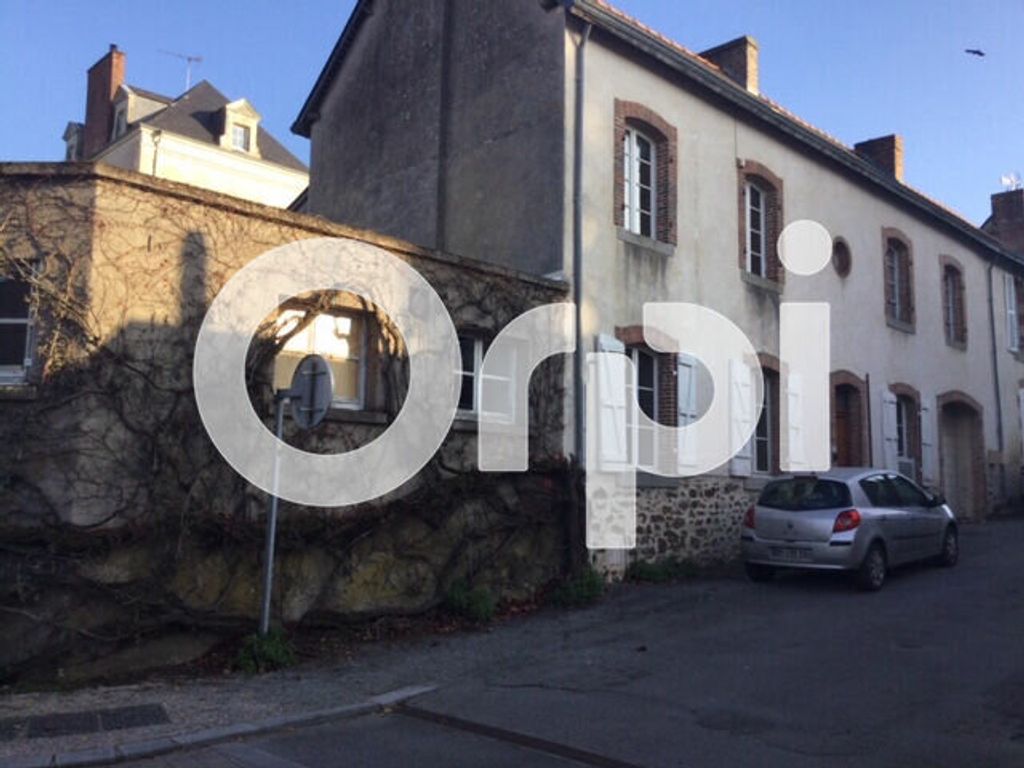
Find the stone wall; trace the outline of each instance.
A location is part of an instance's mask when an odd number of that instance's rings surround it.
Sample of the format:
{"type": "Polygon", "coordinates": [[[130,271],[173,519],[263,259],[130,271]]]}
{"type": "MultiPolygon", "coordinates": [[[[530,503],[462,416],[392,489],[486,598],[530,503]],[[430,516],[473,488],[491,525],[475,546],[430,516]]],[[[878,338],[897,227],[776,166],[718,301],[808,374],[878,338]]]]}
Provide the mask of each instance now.
{"type": "Polygon", "coordinates": [[[703,564],[732,559],[739,555],[740,533],[744,513],[756,497],[756,493],[747,489],[742,479],[707,475],[683,480],[673,487],[639,487],[637,493],[637,515],[638,537],[634,559],[646,562],[655,562],[672,558],[703,564]]]}
{"type": "MultiPolygon", "coordinates": [[[[192,389],[192,350],[207,304],[236,270],[273,246],[309,237],[348,237],[386,248],[418,269],[441,296],[457,327],[491,336],[528,308],[564,299],[564,285],[409,246],[402,242],[137,174],[91,165],[0,164],[0,268],[9,273],[30,264],[36,319],[36,360],[22,385],[0,387],[0,657],[0,677],[63,657],[89,657],[181,627],[237,631],[251,628],[258,611],[263,525],[268,499],[238,476],[217,453],[199,420],[192,389]]],[[[425,612],[438,604],[453,581],[464,579],[486,587],[498,598],[522,598],[561,573],[569,476],[561,452],[563,363],[557,358],[540,366],[530,386],[531,472],[514,475],[486,475],[475,471],[475,422],[458,421],[436,455],[416,477],[383,499],[348,509],[315,509],[283,504],[280,519],[276,619],[286,622],[337,622],[389,614],[425,612]]],[[[376,438],[396,415],[404,396],[402,340],[381,335],[377,354],[394,364],[378,377],[387,388],[364,412],[336,412],[318,431],[291,440],[305,450],[339,452],[376,438]]],[[[272,415],[269,367],[274,347],[265,338],[254,345],[247,378],[253,407],[270,429],[272,415]]]]}

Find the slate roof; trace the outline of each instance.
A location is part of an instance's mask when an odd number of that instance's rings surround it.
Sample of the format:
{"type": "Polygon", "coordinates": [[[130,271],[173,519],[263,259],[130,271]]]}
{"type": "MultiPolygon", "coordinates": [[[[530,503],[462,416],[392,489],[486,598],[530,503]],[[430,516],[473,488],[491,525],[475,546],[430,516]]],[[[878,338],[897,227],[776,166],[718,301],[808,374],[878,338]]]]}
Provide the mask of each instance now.
{"type": "MultiPolygon", "coordinates": [[[[1000,259],[1011,262],[1019,268],[1024,260],[1004,247],[987,233],[954,211],[880,169],[833,136],[809,123],[765,96],[752,94],[724,74],[716,64],[653,29],[604,0],[550,0],[552,5],[562,5],[568,13],[621,40],[634,49],[667,66],[700,85],[735,108],[760,121],[856,176],[859,180],[895,197],[901,203],[951,229],[958,237],[1000,259]]],[[[294,133],[309,137],[321,104],[343,63],[365,19],[371,13],[373,0],[357,0],[356,6],[291,128],[294,133]]]]}
{"type": "MultiPolygon", "coordinates": [[[[168,106],[136,122],[202,142],[217,145],[223,128],[223,108],[230,100],[208,82],[203,80],[174,100],[147,92],[145,97],[170,101],[168,106]]],[[[258,126],[256,139],[261,159],[273,163],[304,172],[308,170],[305,165],[282,145],[262,127],[258,126]]],[[[132,87],[133,91],[142,95],[140,90],[132,87]]]]}

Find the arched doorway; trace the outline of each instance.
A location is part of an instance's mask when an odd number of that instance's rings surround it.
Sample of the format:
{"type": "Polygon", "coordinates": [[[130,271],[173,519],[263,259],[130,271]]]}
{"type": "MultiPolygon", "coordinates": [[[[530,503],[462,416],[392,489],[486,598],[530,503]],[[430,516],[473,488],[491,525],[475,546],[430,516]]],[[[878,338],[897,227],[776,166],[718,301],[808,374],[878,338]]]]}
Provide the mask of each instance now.
{"type": "Polygon", "coordinates": [[[982,519],[988,512],[981,408],[973,399],[961,393],[949,393],[939,397],[939,431],[940,465],[943,492],[955,513],[964,518],[982,519]]]}
{"type": "Polygon", "coordinates": [[[865,466],[870,463],[867,450],[867,431],[866,384],[862,379],[847,371],[839,371],[832,373],[832,463],[836,466],[846,467],[865,466]]]}
{"type": "Polygon", "coordinates": [[[862,407],[860,393],[858,389],[848,384],[841,384],[835,388],[835,433],[834,440],[835,448],[834,465],[844,467],[861,466],[865,463],[862,454],[862,407]]]}

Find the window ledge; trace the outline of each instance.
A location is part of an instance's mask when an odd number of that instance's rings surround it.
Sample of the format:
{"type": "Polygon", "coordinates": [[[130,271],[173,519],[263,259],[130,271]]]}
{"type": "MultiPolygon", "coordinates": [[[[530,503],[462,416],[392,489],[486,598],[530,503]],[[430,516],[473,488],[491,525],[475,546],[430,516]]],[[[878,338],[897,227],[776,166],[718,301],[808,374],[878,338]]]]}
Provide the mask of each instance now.
{"type": "Polygon", "coordinates": [[[781,295],[783,292],[783,283],[756,275],[744,269],[740,270],[742,280],[750,285],[759,289],[781,295]]]}
{"type": "Polygon", "coordinates": [[[326,415],[325,420],[333,422],[375,425],[387,425],[390,420],[387,414],[378,412],[337,407],[332,407],[326,415]]]}
{"type": "Polygon", "coordinates": [[[769,474],[757,473],[743,478],[744,484],[744,489],[748,491],[761,491],[771,481],[777,477],[769,474]]]}
{"type": "Polygon", "coordinates": [[[15,382],[0,382],[0,401],[30,401],[38,399],[38,391],[36,386],[31,384],[15,382]]]}
{"type": "Polygon", "coordinates": [[[676,246],[672,244],[659,241],[652,238],[636,234],[622,227],[616,227],[618,239],[627,244],[648,252],[664,256],[673,256],[676,250],[676,246]]]}
{"type": "Polygon", "coordinates": [[[914,323],[903,321],[887,316],[886,318],[886,322],[889,327],[904,333],[912,334],[916,332],[914,323]]]}
{"type": "Polygon", "coordinates": [[[967,351],[967,341],[959,341],[946,339],[947,346],[954,349],[965,352],[967,351]]]}
{"type": "Polygon", "coordinates": [[[638,470],[636,474],[636,488],[677,488],[681,483],[682,478],[674,477],[666,477],[658,475],[642,470],[638,470]]]}

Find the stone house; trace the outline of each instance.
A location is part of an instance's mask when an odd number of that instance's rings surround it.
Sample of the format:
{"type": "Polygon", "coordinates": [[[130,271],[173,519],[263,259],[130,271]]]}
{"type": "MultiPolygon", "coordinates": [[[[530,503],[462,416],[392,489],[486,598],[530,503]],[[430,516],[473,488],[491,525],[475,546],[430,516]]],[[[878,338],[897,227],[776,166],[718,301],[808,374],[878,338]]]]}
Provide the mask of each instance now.
{"type": "MultiPolygon", "coordinates": [[[[0,679],[65,654],[64,667],[133,640],[178,630],[215,640],[223,628],[251,628],[258,611],[265,494],[250,487],[217,453],[200,420],[193,391],[192,360],[198,329],[210,301],[237,270],[274,246],[318,236],[372,243],[414,266],[438,292],[458,330],[484,343],[514,318],[533,307],[564,300],[564,284],[183,184],[103,165],[79,163],[0,163],[0,536],[6,544],[0,554],[0,679]]],[[[488,588],[495,597],[526,597],[560,574],[564,566],[567,508],[561,417],[562,360],[542,364],[530,393],[531,472],[488,476],[475,471],[479,370],[470,354],[458,417],[437,454],[417,476],[382,499],[347,509],[313,509],[285,503],[280,524],[276,616],[284,622],[328,622],[429,611],[458,579],[488,588]]],[[[386,430],[403,404],[408,372],[402,340],[384,313],[351,295],[316,294],[291,298],[252,343],[247,378],[252,408],[272,430],[272,389],[285,375],[295,349],[321,351],[338,372],[334,405],[325,423],[310,433],[286,432],[287,442],[309,452],[341,452],[368,442],[386,430]]]]}
{"type": "Polygon", "coordinates": [[[282,208],[288,207],[308,184],[308,169],[261,124],[261,115],[247,99],[229,100],[205,79],[175,98],[163,95],[126,83],[127,54],[115,45],[88,70],[85,122],[69,122],[63,135],[66,160],[100,162],[282,208]]]}
{"type": "MultiPolygon", "coordinates": [[[[789,384],[779,362],[779,304],[783,301],[827,301],[831,307],[831,420],[834,463],[890,467],[943,490],[962,517],[976,519],[1021,505],[1023,373],[1020,345],[1021,245],[1006,244],[904,183],[902,140],[894,134],[846,146],[759,92],[758,43],[746,35],[698,55],[600,0],[520,0],[482,5],[461,0],[360,0],[292,128],[312,141],[312,175],[305,209],[325,217],[538,274],[567,275],[580,301],[582,346],[629,354],[637,368],[639,407],[662,424],[689,423],[707,407],[711,386],[693,360],[652,351],[641,334],[642,306],[651,301],[691,301],[720,311],[746,333],[760,356],[765,398],[751,443],[720,470],[684,481],[651,473],[661,448],[639,429],[631,448],[638,469],[639,557],[718,557],[736,552],[741,516],[752,495],[780,468],[780,402],[789,384]],[[787,223],[807,219],[821,223],[832,236],[832,266],[810,277],[787,275],[777,254],[776,240],[787,223]]],[[[992,232],[997,232],[1004,198],[998,197],[992,232]]],[[[577,453],[569,431],[566,452],[577,453]]]]}

